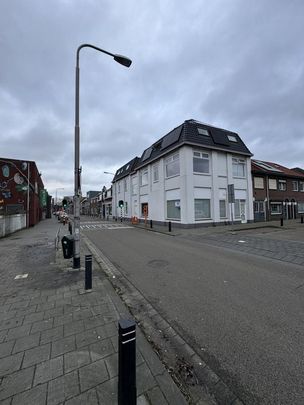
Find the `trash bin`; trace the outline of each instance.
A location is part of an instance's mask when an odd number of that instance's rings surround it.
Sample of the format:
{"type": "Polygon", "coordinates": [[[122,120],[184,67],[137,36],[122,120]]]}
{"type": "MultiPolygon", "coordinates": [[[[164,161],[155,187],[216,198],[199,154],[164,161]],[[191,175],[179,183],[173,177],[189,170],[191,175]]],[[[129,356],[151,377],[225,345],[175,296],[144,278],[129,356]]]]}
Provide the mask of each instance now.
{"type": "Polygon", "coordinates": [[[65,259],[68,259],[73,257],[74,238],[73,235],[66,235],[62,237],[62,243],[63,255],[65,259]]]}

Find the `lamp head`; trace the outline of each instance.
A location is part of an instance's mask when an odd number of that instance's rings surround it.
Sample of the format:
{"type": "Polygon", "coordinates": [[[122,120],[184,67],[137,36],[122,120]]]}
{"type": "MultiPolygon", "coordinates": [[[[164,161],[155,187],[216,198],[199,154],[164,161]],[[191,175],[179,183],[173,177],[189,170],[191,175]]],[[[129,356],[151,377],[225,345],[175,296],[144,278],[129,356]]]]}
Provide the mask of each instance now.
{"type": "Polygon", "coordinates": [[[124,55],[115,54],[114,56],[114,60],[119,63],[123,65],[123,66],[130,67],[131,63],[132,65],[132,60],[127,57],[123,56],[124,55]]]}

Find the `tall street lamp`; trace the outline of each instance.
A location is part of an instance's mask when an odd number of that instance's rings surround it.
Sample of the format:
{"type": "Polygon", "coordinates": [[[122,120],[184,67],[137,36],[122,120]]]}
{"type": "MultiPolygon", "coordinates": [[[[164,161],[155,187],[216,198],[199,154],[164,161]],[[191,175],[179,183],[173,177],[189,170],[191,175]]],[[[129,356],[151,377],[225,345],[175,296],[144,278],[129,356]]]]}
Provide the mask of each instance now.
{"type": "Polygon", "coordinates": [[[130,67],[132,61],[127,57],[118,54],[114,54],[90,44],[83,44],[78,47],[76,55],[76,71],[75,94],[75,155],[74,178],[74,245],[73,268],[80,268],[80,197],[81,193],[80,174],[80,137],[79,114],[79,78],[80,74],[79,61],[79,54],[81,49],[85,47],[93,48],[98,51],[113,57],[115,61],[123,65],[123,66],[130,67]]]}

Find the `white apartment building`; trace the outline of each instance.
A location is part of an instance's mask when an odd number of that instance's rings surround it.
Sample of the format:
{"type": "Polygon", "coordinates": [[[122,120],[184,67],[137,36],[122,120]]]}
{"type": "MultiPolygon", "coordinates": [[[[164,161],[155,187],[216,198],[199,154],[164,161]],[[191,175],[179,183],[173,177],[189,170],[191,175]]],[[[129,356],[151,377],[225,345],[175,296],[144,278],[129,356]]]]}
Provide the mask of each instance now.
{"type": "Polygon", "coordinates": [[[253,222],[253,202],[251,172],[251,154],[241,139],[238,134],[192,120],[187,120],[145,150],[140,158],[136,157],[122,167],[117,171],[113,180],[113,216],[127,218],[136,217],[140,219],[150,219],[158,223],[173,222],[183,227],[189,227],[232,222],[253,222]],[[230,189],[234,187],[234,202],[230,203],[228,196],[228,184],[230,189]]]}

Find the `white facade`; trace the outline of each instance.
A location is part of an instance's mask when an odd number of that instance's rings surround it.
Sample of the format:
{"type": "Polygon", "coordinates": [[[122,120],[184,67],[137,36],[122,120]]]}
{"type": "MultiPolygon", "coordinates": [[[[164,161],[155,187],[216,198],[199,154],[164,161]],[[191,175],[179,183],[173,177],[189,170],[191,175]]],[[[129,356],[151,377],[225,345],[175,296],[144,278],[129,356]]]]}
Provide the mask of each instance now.
{"type": "Polygon", "coordinates": [[[113,183],[113,215],[117,217],[122,216],[126,218],[136,217],[144,219],[146,210],[148,211],[147,219],[161,222],[170,221],[187,225],[218,223],[224,223],[232,220],[245,222],[253,220],[253,201],[250,156],[210,149],[200,146],[194,146],[184,145],[151,162],[125,177],[113,183]],[[228,204],[228,184],[233,184],[235,192],[235,204],[228,204]],[[119,200],[124,202],[123,208],[119,208],[119,200]]]}

